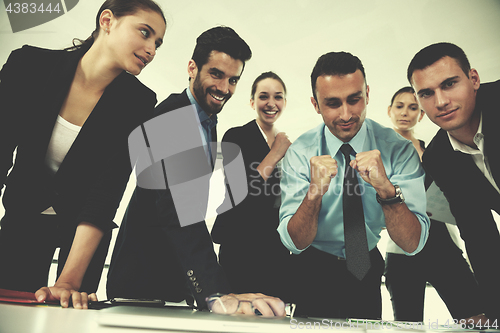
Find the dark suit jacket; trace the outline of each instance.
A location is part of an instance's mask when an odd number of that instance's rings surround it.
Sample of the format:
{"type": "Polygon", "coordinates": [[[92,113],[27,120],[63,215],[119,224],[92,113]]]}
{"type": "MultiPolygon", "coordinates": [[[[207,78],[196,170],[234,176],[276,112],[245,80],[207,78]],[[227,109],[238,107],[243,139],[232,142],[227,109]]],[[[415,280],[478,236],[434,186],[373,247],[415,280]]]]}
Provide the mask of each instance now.
{"type": "MultiPolygon", "coordinates": [[[[206,307],[205,298],[214,293],[228,293],[229,289],[225,275],[217,262],[217,258],[213,249],[213,244],[204,221],[184,227],[180,225],[170,190],[152,190],[136,187],[120,229],[116,243],[108,275],[107,288],[108,297],[145,298],[161,299],[171,301],[191,300],[194,295],[199,307],[206,307]]],[[[185,91],[181,94],[172,94],[156,108],[155,114],[157,115],[191,104],[185,91]]],[[[217,140],[215,130],[212,134],[213,140],[217,140]]]]}
{"type": "MultiPolygon", "coordinates": [[[[423,155],[423,164],[425,169],[431,176],[443,192],[449,201],[451,210],[457,222],[461,236],[464,240],[469,258],[475,275],[483,294],[488,296],[486,315],[491,319],[500,317],[500,285],[498,278],[500,271],[500,235],[490,210],[500,213],[500,195],[489,182],[474,163],[470,155],[454,151],[449,140],[447,133],[440,129],[423,155]]],[[[476,111],[481,112],[483,117],[484,151],[485,155],[488,159],[496,184],[500,186],[500,131],[498,127],[500,120],[500,111],[498,105],[498,96],[500,92],[500,80],[493,83],[482,84],[477,93],[476,102],[476,111]]]]}
{"type": "Polygon", "coordinates": [[[82,49],[75,51],[49,50],[26,46],[12,52],[0,75],[0,188],[6,185],[2,201],[9,216],[26,216],[39,213],[52,205],[59,216],[63,216],[73,223],[86,221],[106,230],[116,227],[113,220],[131,171],[128,153],[128,136],[131,130],[147,119],[151,117],[157,96],[133,76],[123,72],[108,86],[85,123],[55,175],[46,168],[44,160],[55,122],[66,97],[79,61],[86,51],[82,49]],[[17,146],[17,152],[15,165],[7,178],[7,173],[12,164],[13,152],[17,146]]]}
{"type": "MultiPolygon", "coordinates": [[[[224,135],[223,142],[235,143],[240,147],[244,161],[248,187],[248,195],[241,203],[234,208],[217,216],[212,232],[214,242],[222,244],[241,244],[241,242],[254,243],[256,238],[261,240],[260,245],[264,246],[276,240],[277,233],[276,229],[279,223],[279,205],[275,206],[276,201],[280,196],[281,192],[279,186],[280,181],[277,168],[274,169],[272,174],[267,181],[263,180],[256,168],[269,153],[270,149],[255,120],[243,126],[229,129],[224,135]]],[[[255,251],[253,246],[249,251],[255,251]]]]}
{"type": "MultiPolygon", "coordinates": [[[[219,260],[227,275],[229,282],[236,293],[259,292],[288,300],[290,290],[294,287],[290,285],[291,271],[290,252],[282,243],[277,229],[279,222],[279,211],[281,191],[279,185],[280,181],[278,167],[275,167],[270,177],[265,182],[256,168],[269,153],[270,149],[255,120],[242,126],[229,129],[225,134],[222,141],[236,144],[240,147],[246,171],[248,190],[248,194],[243,201],[233,208],[218,215],[212,230],[212,235],[214,242],[221,244],[219,252],[219,260]]],[[[223,144],[222,148],[224,163],[231,162],[233,151],[227,151],[223,144]]]]}

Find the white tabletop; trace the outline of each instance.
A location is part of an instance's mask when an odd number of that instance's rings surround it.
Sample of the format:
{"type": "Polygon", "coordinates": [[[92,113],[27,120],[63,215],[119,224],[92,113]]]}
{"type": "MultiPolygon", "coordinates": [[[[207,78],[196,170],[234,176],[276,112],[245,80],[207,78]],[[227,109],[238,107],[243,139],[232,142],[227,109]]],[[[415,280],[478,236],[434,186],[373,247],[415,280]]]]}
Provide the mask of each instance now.
{"type": "MultiPolygon", "coordinates": [[[[58,306],[28,305],[0,303],[0,333],[129,333],[175,332],[179,332],[214,331],[208,327],[200,327],[199,316],[194,316],[197,320],[187,320],[181,331],[173,329],[157,329],[138,328],[130,327],[137,323],[140,327],[145,320],[153,322],[161,320],[161,311],[170,311],[166,309],[125,307],[128,314],[119,314],[120,318],[111,321],[118,322],[118,326],[105,326],[98,324],[102,321],[102,316],[106,310],[78,310],[71,308],[64,309],[58,306]],[[140,319],[132,318],[147,313],[152,313],[153,317],[140,319]]],[[[298,319],[291,324],[290,318],[260,318],[256,317],[248,318],[248,324],[242,328],[241,324],[236,328],[233,318],[227,317],[227,326],[232,326],[234,330],[225,328],[224,332],[256,332],[251,326],[260,321],[265,324],[274,322],[279,325],[272,328],[272,333],[281,332],[295,332],[299,327],[298,321],[305,322],[300,325],[300,330],[304,329],[307,321],[313,321],[309,319],[298,319]]],[[[199,313],[204,320],[208,314],[221,319],[221,315],[206,313],[199,313]]],[[[171,313],[162,320],[176,321],[180,318],[173,318],[171,313]]],[[[204,322],[204,325],[216,325],[204,322]]],[[[263,328],[262,332],[266,331],[269,327],[263,328]]],[[[356,331],[366,331],[362,328],[356,331]]],[[[116,308],[112,309],[113,316],[116,308]]],[[[174,313],[177,310],[169,310],[174,313]]]]}
{"type": "MultiPolygon", "coordinates": [[[[153,309],[147,310],[143,308],[130,309],[128,315],[120,314],[123,318],[119,318],[118,323],[123,322],[123,327],[117,326],[102,326],[97,321],[104,321],[100,317],[106,310],[76,310],[72,308],[66,309],[56,306],[27,305],[0,303],[0,333],[125,333],[181,332],[177,330],[159,330],[143,329],[130,327],[131,318],[149,312],[155,316],[161,317],[161,309],[153,309]]],[[[479,330],[446,329],[441,322],[435,326],[430,323],[422,323],[417,327],[397,327],[395,322],[379,322],[373,326],[367,326],[363,325],[347,328],[340,326],[347,321],[335,321],[328,327],[328,320],[300,318],[276,318],[276,323],[281,322],[272,333],[279,332],[314,331],[341,331],[355,333],[375,333],[389,330],[393,332],[452,332],[462,331],[471,333],[479,330]],[[323,323],[313,329],[314,321],[323,323]],[[333,326],[336,322],[339,327],[333,326]]],[[[192,321],[188,322],[182,332],[192,332],[198,331],[192,321]]],[[[254,332],[254,329],[238,329],[233,332],[254,332]]],[[[248,323],[254,323],[264,319],[254,318],[249,318],[248,323]]],[[[164,315],[166,320],[179,320],[171,316],[164,315]]],[[[233,320],[228,317],[227,324],[231,325],[233,320]]],[[[148,318],[147,321],[154,321],[156,318],[148,318]]],[[[167,308],[162,311],[169,311],[167,308]]],[[[114,314],[117,311],[110,311],[114,314]]],[[[206,317],[206,315],[196,317],[206,317]]],[[[206,332],[206,328],[201,330],[206,332]]]]}
{"type": "Polygon", "coordinates": [[[120,328],[101,326],[96,322],[99,310],[78,310],[71,308],[66,309],[56,306],[21,305],[15,304],[0,303],[0,332],[3,333],[125,333],[150,333],[153,331],[146,329],[120,328]]]}
{"type": "MultiPolygon", "coordinates": [[[[163,332],[182,332],[174,330],[155,330],[135,328],[130,328],[130,316],[122,315],[123,319],[124,327],[101,326],[98,322],[99,317],[103,310],[78,310],[71,308],[64,309],[58,306],[28,305],[0,303],[0,333],[103,333],[140,333],[163,332]]],[[[183,333],[196,331],[192,325],[187,325],[183,333]]],[[[146,307],[138,312],[148,311],[146,307]]],[[[153,312],[160,309],[149,309],[153,312]]],[[[290,329],[291,332],[295,331],[290,329]]]]}

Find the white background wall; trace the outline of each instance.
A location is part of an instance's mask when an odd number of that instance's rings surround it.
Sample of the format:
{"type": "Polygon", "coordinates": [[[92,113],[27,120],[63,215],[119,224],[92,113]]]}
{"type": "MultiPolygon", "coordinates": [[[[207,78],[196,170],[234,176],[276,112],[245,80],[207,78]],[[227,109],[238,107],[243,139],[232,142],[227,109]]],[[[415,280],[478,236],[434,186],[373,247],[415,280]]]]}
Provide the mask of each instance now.
{"type": "MultiPolygon", "coordinates": [[[[406,72],[409,61],[418,50],[434,42],[447,41],[455,43],[463,48],[484,82],[500,78],[500,0],[362,0],[354,1],[326,0],[256,0],[252,1],[224,0],[214,2],[199,0],[183,1],[157,0],[166,13],[168,25],[164,44],[153,61],[138,78],[157,93],[159,101],[187,86],[186,66],[194,48],[196,37],[205,30],[216,25],[226,25],[235,29],[249,44],[254,55],[246,67],[236,93],[221,114],[218,128],[221,135],[230,127],[243,124],[254,117],[254,111],[248,106],[251,82],[259,73],[269,70],[276,71],[284,80],[288,88],[288,108],[279,123],[279,127],[293,139],[322,121],[311,106],[310,73],[318,56],[330,51],[348,51],[360,57],[364,64],[370,91],[369,117],[388,126],[390,122],[386,112],[390,97],[401,86],[407,85],[406,72]]],[[[11,50],[27,44],[50,48],[62,48],[68,46],[74,37],[86,38],[94,28],[96,14],[102,0],[81,0],[75,8],[63,16],[37,27],[13,34],[3,4],[0,5],[0,64],[5,62],[11,50]]],[[[437,130],[426,118],[417,129],[416,136],[428,142],[437,130]]]]}
{"type": "MultiPolygon", "coordinates": [[[[318,56],[330,51],[348,51],[358,56],[364,64],[370,90],[369,117],[387,126],[391,124],[386,112],[392,94],[407,83],[406,72],[409,61],[418,50],[434,42],[446,41],[455,43],[464,49],[473,67],[478,70],[482,83],[500,79],[500,0],[363,0],[351,1],[329,0],[256,0],[252,1],[230,0],[209,1],[199,0],[184,1],[158,0],[165,12],[168,22],[167,33],[154,61],[144,71],[138,78],[156,92],[160,102],[172,92],[179,92],[187,86],[186,66],[194,48],[196,37],[203,31],[216,25],[226,25],[234,28],[253,50],[253,58],[247,64],[236,93],[220,115],[218,129],[220,139],[228,128],[241,125],[253,119],[255,113],[249,106],[250,87],[255,77],[263,71],[273,70],[282,77],[288,87],[288,107],[277,125],[293,139],[321,122],[310,103],[310,73],[318,56]]],[[[96,14],[102,0],[81,0],[75,8],[61,17],[37,27],[17,33],[12,33],[4,5],[0,3],[0,64],[5,63],[11,51],[26,44],[49,48],[62,48],[69,46],[73,37],[85,39],[94,28],[96,14]]],[[[429,142],[438,128],[425,117],[416,130],[416,136],[429,142]]],[[[115,220],[120,221],[124,208],[123,204],[115,220]]],[[[127,195],[122,203],[128,201],[127,195]]]]}

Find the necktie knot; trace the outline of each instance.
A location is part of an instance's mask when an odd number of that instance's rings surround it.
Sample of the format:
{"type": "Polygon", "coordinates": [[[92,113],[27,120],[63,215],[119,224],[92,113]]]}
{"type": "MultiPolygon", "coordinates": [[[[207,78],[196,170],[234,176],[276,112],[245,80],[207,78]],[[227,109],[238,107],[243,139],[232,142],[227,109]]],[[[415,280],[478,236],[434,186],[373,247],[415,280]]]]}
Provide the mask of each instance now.
{"type": "Polygon", "coordinates": [[[353,149],[351,145],[349,144],[343,144],[340,148],[340,149],[344,156],[346,160],[347,161],[349,162],[351,160],[350,155],[353,149]]]}

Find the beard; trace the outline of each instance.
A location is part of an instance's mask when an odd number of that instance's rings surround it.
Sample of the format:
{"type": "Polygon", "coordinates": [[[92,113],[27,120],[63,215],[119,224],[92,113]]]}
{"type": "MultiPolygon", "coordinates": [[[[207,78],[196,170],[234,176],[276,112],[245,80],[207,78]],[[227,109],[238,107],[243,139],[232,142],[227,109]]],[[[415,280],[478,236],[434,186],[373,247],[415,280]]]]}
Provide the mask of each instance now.
{"type": "MultiPolygon", "coordinates": [[[[217,114],[220,112],[227,101],[231,96],[227,93],[223,102],[219,105],[211,105],[208,103],[209,93],[210,92],[208,89],[205,91],[202,85],[200,77],[198,73],[193,83],[193,90],[194,96],[200,106],[206,113],[210,115],[217,114]]],[[[217,95],[223,95],[225,94],[217,93],[217,95]]]]}

